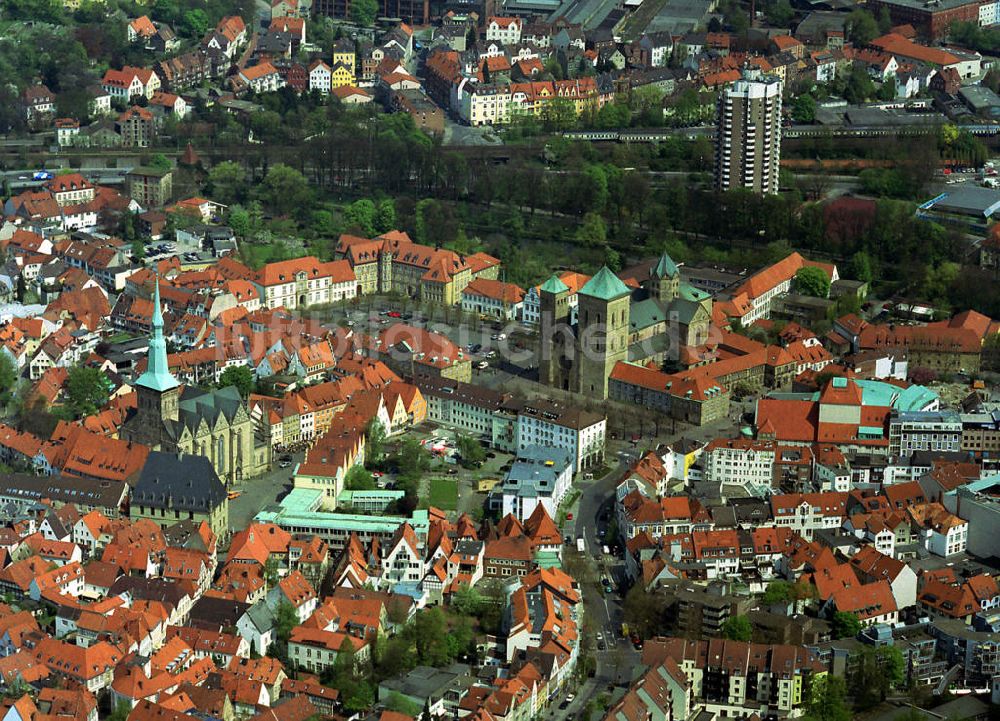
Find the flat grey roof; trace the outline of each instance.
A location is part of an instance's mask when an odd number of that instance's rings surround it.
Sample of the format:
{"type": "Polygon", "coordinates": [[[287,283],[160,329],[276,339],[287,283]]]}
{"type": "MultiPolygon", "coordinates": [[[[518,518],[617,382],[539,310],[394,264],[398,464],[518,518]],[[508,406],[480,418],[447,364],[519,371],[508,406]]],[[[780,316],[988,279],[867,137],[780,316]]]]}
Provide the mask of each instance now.
{"type": "Polygon", "coordinates": [[[1000,209],[1000,190],[974,186],[967,184],[954,190],[948,190],[930,206],[931,209],[946,212],[983,217],[990,217],[1000,209]]]}
{"type": "Polygon", "coordinates": [[[977,110],[994,107],[1000,107],[1000,96],[989,88],[982,86],[966,86],[959,89],[959,93],[967,103],[977,110]]]}
{"type": "Polygon", "coordinates": [[[981,0],[933,0],[932,4],[925,0],[881,0],[881,2],[890,5],[929,12],[939,12],[956,8],[972,4],[978,5],[981,0]]]}

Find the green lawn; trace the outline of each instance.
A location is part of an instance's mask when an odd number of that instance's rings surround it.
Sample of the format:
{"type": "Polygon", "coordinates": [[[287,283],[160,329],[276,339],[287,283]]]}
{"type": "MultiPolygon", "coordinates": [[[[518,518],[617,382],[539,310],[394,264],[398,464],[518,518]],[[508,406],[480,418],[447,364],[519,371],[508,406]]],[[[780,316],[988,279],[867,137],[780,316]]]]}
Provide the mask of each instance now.
{"type": "Polygon", "coordinates": [[[429,504],[445,511],[453,511],[457,509],[458,494],[457,483],[453,480],[441,478],[434,478],[430,480],[429,504]]]}

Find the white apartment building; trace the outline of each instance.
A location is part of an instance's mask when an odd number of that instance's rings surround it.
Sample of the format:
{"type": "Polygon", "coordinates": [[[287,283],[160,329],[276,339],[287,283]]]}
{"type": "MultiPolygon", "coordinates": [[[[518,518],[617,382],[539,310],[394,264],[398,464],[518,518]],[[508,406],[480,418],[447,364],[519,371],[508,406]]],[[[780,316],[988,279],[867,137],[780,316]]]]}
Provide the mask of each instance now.
{"type": "Polygon", "coordinates": [[[702,463],[704,470],[704,479],[709,482],[742,485],[749,489],[771,487],[774,474],[774,464],[777,445],[770,441],[757,441],[746,439],[730,439],[720,438],[708,443],[702,455],[702,463]]]}
{"type": "Polygon", "coordinates": [[[824,493],[790,494],[773,495],[770,500],[774,524],[779,527],[791,528],[808,540],[812,539],[813,533],[818,530],[839,528],[843,523],[846,513],[847,493],[826,492],[824,493]]]}
{"type": "Polygon", "coordinates": [[[961,451],[963,425],[959,413],[948,411],[896,411],[890,419],[889,430],[889,455],[893,457],[910,457],[915,451],[931,451],[954,452],[961,451]]]}
{"type": "Polygon", "coordinates": [[[994,1],[989,1],[982,3],[979,7],[979,25],[983,27],[991,26],[1000,22],[1000,2],[994,1]]]}
{"type": "Polygon", "coordinates": [[[332,73],[330,68],[326,63],[321,60],[316,60],[309,70],[309,89],[318,91],[325,96],[330,93],[332,85],[332,73]]]}
{"type": "Polygon", "coordinates": [[[519,43],[521,38],[521,19],[513,17],[499,17],[495,16],[489,18],[486,28],[486,41],[497,41],[505,45],[515,45],[519,43]]]}
{"type": "Polygon", "coordinates": [[[472,126],[506,124],[510,122],[512,97],[509,85],[478,84],[466,77],[452,87],[451,105],[462,121],[472,126]]]}

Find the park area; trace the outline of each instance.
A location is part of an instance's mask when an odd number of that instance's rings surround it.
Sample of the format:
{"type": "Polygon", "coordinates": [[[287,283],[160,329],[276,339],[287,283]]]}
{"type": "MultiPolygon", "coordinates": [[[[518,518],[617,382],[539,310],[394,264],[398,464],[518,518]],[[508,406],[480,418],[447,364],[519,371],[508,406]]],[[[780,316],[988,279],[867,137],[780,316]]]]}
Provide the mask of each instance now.
{"type": "Polygon", "coordinates": [[[457,483],[454,479],[438,478],[430,478],[429,501],[430,505],[445,511],[453,511],[457,510],[458,498],[458,488],[457,483]]]}

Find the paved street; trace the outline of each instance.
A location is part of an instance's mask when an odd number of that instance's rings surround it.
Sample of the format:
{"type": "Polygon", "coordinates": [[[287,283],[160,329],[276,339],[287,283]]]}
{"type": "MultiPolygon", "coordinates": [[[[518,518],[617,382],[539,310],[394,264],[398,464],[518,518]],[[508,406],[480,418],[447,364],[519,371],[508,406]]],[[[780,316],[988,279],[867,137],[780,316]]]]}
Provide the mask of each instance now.
{"type": "Polygon", "coordinates": [[[271,470],[263,476],[246,481],[242,484],[235,486],[233,490],[240,492],[240,496],[229,501],[229,516],[230,528],[233,532],[244,529],[260,510],[281,497],[292,488],[291,478],[295,465],[303,459],[304,453],[293,454],[293,465],[287,468],[279,468],[277,463],[278,457],[283,454],[275,454],[271,470]]]}

